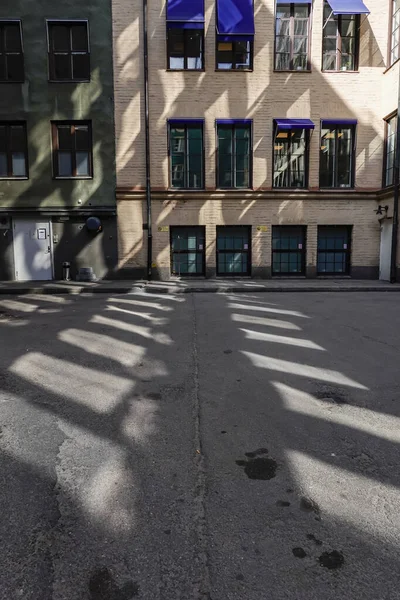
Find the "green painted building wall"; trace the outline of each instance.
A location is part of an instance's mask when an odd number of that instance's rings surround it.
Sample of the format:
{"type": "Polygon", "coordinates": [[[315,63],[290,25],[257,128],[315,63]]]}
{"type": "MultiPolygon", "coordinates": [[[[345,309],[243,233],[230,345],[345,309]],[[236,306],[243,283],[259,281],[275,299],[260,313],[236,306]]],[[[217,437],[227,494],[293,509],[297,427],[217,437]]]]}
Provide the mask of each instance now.
{"type": "Polygon", "coordinates": [[[0,20],[20,19],[22,24],[25,70],[25,83],[0,83],[0,121],[20,120],[27,122],[29,178],[25,180],[0,180],[0,225],[1,229],[0,254],[0,279],[13,278],[9,247],[12,242],[12,221],[17,218],[48,216],[54,224],[53,231],[54,277],[61,277],[61,260],[70,260],[73,273],[81,266],[91,266],[99,277],[111,276],[117,263],[117,241],[115,211],[115,163],[111,0],[40,0],[3,0],[0,4],[0,20]],[[88,21],[90,50],[91,80],[87,83],[49,83],[47,28],[46,20],[65,20],[83,19],[88,21]],[[52,159],[51,120],[90,120],[92,125],[93,151],[93,178],[89,180],[61,180],[53,178],[52,159]],[[103,230],[96,238],[85,229],[86,218],[93,215],[102,219],[103,230]]]}

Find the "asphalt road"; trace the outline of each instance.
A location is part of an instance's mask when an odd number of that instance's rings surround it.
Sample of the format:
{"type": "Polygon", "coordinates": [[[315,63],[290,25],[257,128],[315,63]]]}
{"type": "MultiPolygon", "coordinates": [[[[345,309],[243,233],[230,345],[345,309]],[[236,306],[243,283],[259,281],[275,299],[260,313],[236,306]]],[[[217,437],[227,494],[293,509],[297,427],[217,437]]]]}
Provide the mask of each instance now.
{"type": "Polygon", "coordinates": [[[399,444],[400,440],[400,312],[397,294],[274,294],[157,296],[142,294],[121,295],[0,297],[0,600],[9,600],[235,600],[391,600],[400,598],[399,444]]]}

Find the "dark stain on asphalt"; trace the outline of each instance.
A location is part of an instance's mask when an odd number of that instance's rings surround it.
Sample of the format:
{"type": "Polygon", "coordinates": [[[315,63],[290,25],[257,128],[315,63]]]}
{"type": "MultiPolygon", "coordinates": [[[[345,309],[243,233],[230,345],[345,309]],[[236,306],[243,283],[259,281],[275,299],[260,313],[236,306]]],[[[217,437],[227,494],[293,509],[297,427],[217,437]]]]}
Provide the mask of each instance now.
{"type": "Polygon", "coordinates": [[[289,488],[285,491],[289,494],[295,493],[293,492],[295,491],[291,488],[289,488]]]}
{"type": "Polygon", "coordinates": [[[255,480],[269,480],[275,477],[278,466],[277,462],[270,458],[256,456],[259,454],[264,454],[269,451],[263,448],[262,448],[253,452],[249,452],[245,454],[248,458],[248,460],[240,460],[236,461],[237,465],[244,468],[244,471],[249,478],[255,480]]]}
{"type": "Polygon", "coordinates": [[[322,541],[316,538],[314,534],[307,534],[307,539],[311,541],[314,541],[316,545],[320,546],[324,543],[322,541]]]}
{"type": "Polygon", "coordinates": [[[224,354],[231,354],[233,351],[230,349],[226,349],[228,350],[224,350],[224,354]]]}
{"type": "Polygon", "coordinates": [[[292,504],[289,501],[279,500],[276,503],[276,505],[279,507],[288,507],[292,504]]]}
{"type": "Polygon", "coordinates": [[[310,498],[304,497],[303,496],[300,500],[300,507],[303,511],[308,512],[313,512],[318,515],[320,514],[320,509],[318,505],[315,501],[310,498]]]}
{"type": "Polygon", "coordinates": [[[339,405],[349,404],[347,393],[345,391],[339,388],[331,387],[325,387],[315,392],[315,397],[320,400],[327,403],[333,403],[339,405]]]}
{"type": "Polygon", "coordinates": [[[171,530],[170,529],[166,529],[165,531],[164,529],[164,532],[166,535],[170,535],[171,534],[171,530]]]}
{"type": "Polygon", "coordinates": [[[338,569],[342,567],[344,563],[344,557],[342,553],[335,550],[331,552],[324,552],[318,559],[321,566],[326,568],[330,570],[338,569]]]}
{"type": "Polygon", "coordinates": [[[221,434],[225,434],[228,432],[224,430],[223,431],[222,429],[221,434]]]}
{"type": "Polygon", "coordinates": [[[261,455],[268,454],[268,450],[265,448],[261,448],[251,452],[247,452],[246,451],[245,456],[249,458],[254,458],[258,455],[261,455]]]}
{"type": "Polygon", "coordinates": [[[302,559],[306,557],[307,555],[303,548],[299,547],[297,547],[292,549],[292,552],[295,557],[298,558],[302,559]]]}
{"type": "Polygon", "coordinates": [[[243,575],[239,573],[239,574],[236,575],[236,580],[239,581],[244,581],[244,579],[245,579],[243,575]]]}
{"type": "Polygon", "coordinates": [[[155,401],[163,399],[161,393],[154,392],[150,392],[145,395],[146,399],[154,400],[155,401]]]}
{"type": "Polygon", "coordinates": [[[91,600],[130,600],[139,595],[140,588],[137,582],[131,581],[127,582],[121,587],[118,585],[110,572],[107,568],[103,567],[95,571],[92,575],[89,582],[89,591],[91,600]]]}

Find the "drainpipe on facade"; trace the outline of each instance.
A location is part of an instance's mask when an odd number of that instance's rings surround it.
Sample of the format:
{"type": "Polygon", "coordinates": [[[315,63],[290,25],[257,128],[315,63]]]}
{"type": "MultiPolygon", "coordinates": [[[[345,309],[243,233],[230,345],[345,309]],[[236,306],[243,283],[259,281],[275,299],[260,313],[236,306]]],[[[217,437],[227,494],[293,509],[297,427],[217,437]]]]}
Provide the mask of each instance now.
{"type": "Polygon", "coordinates": [[[400,162],[400,65],[399,67],[399,80],[397,121],[396,142],[394,177],[394,192],[393,215],[392,243],[391,254],[390,283],[396,283],[397,279],[397,260],[398,238],[398,226],[399,206],[400,162]]]}
{"type": "Polygon", "coordinates": [[[145,152],[146,156],[146,196],[147,218],[147,239],[148,243],[147,252],[147,278],[150,280],[152,276],[152,213],[151,190],[150,150],[149,112],[149,92],[148,69],[148,30],[147,28],[148,18],[147,14],[148,10],[147,0],[143,0],[143,39],[144,79],[144,100],[145,122],[145,144],[146,148],[145,152]]]}

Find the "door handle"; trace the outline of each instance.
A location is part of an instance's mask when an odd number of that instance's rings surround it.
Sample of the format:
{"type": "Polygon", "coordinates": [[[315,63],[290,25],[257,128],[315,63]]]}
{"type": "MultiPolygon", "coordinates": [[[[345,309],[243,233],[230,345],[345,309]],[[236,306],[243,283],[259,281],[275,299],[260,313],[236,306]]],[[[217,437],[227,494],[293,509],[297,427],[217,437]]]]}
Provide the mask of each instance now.
{"type": "Polygon", "coordinates": [[[51,253],[51,249],[49,244],[48,248],[47,253],[51,253]]]}

